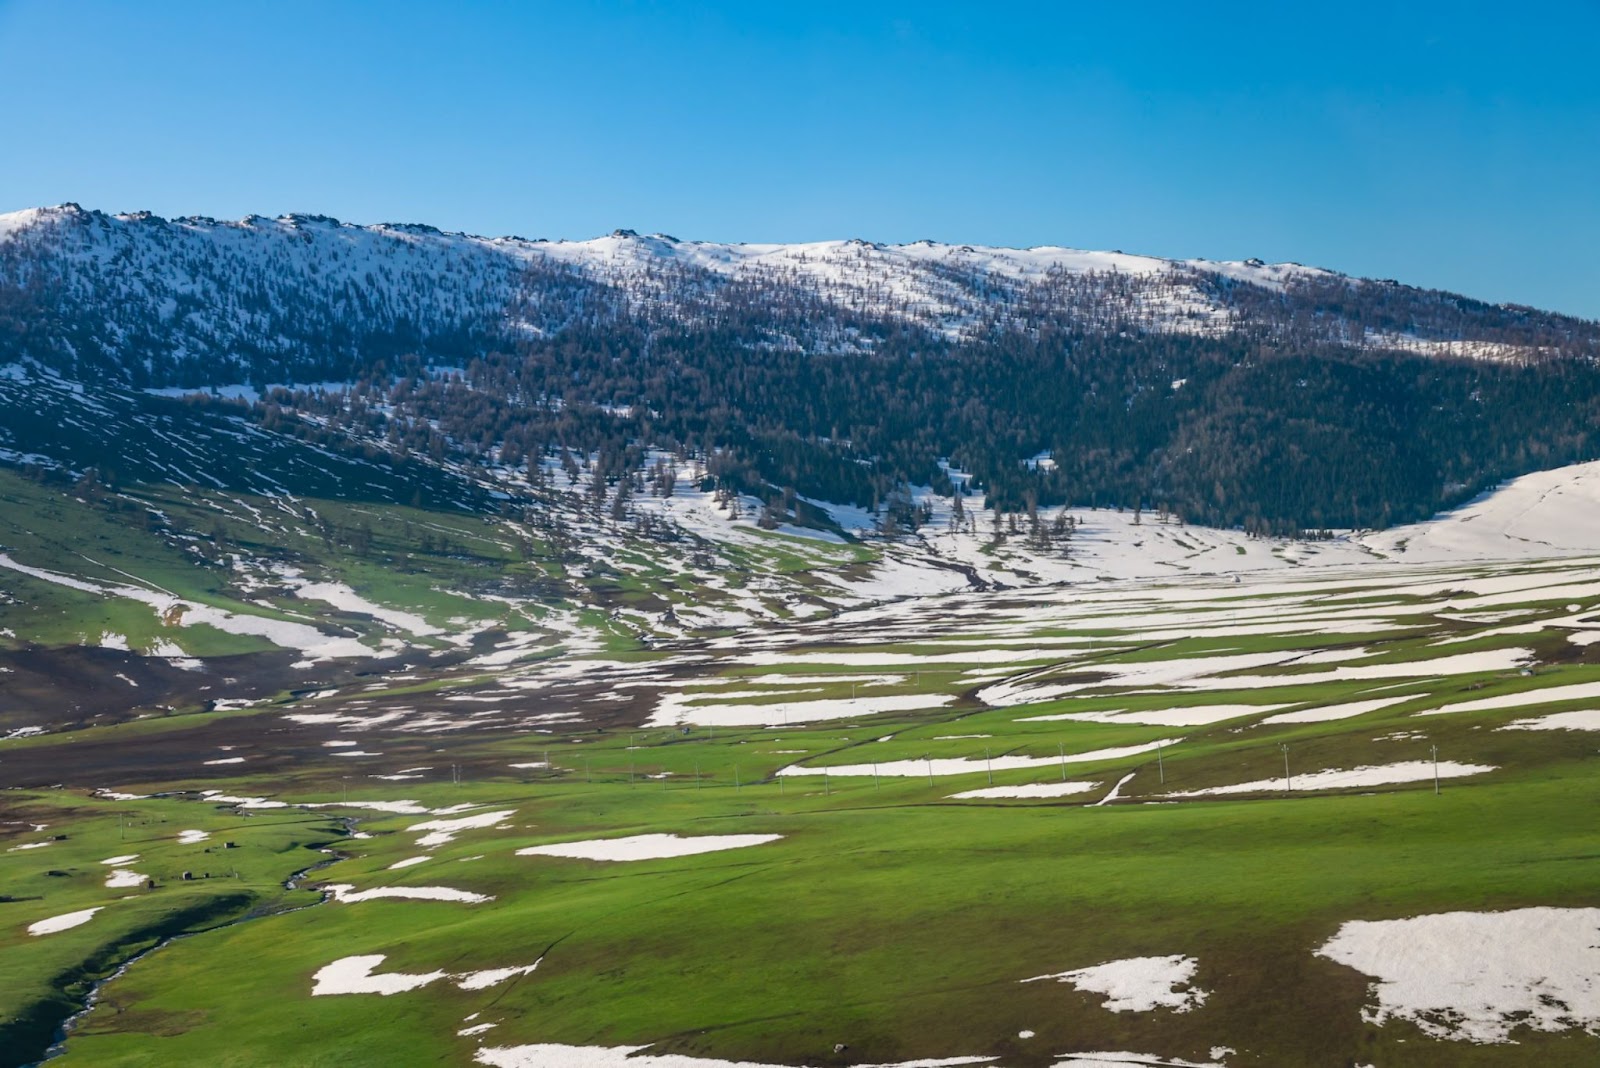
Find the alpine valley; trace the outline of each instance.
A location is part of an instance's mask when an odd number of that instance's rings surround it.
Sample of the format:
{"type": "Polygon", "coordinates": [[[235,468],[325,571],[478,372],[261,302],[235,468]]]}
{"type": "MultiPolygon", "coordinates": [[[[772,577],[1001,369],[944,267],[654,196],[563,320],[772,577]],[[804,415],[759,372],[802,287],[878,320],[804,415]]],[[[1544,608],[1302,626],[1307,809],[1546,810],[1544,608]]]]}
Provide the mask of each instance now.
{"type": "Polygon", "coordinates": [[[320,216],[166,219],[63,205],[0,215],[0,1065],[68,1065],[454,1064],[655,1068],[881,1065],[1123,1066],[1592,1065],[1600,1055],[1600,769],[1600,323],[1289,263],[1174,260],[1117,252],[876,243],[718,244],[622,230],[584,242],[477,237],[411,224],[355,225],[320,216]]]}

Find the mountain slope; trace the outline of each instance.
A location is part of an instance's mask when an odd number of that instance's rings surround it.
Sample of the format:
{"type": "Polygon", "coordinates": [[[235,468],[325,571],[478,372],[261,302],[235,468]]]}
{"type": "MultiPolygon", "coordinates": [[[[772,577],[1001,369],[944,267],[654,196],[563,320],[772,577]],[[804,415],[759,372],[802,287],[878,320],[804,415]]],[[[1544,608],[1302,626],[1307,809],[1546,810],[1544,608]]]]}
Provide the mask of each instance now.
{"type": "Polygon", "coordinates": [[[141,386],[346,377],[357,367],[416,351],[459,362],[490,347],[625,317],[685,327],[749,318],[749,344],[814,351],[860,351],[899,331],[952,344],[1005,334],[1154,332],[1214,336],[1240,331],[1280,339],[1505,359],[1600,352],[1600,329],[1579,320],[1289,264],[1173,260],[1051,247],[1021,250],[921,243],[893,246],[855,240],[786,245],[694,242],[622,232],[578,243],[478,237],[413,225],[356,226],[322,216],[163,219],[146,213],[111,215],[67,205],[0,215],[0,335],[10,347],[65,371],[91,368],[141,386]]]}
{"type": "Polygon", "coordinates": [[[317,215],[223,221],[101,214],[69,205],[0,216],[0,447],[6,458],[66,472],[337,498],[476,508],[490,486],[515,508],[542,497],[547,470],[598,467],[597,505],[625,516],[662,456],[697,470],[707,492],[753,499],[767,526],[814,523],[796,503],[809,500],[871,509],[888,533],[918,528],[917,487],[950,494],[957,480],[975,503],[1036,527],[1042,509],[1110,507],[1166,511],[1192,523],[1277,534],[1419,521],[1514,476],[1600,456],[1600,325],[1289,264],[1178,261],[1049,247],[1024,250],[851,241],[790,245],[727,245],[621,232],[581,243],[479,238],[411,225],[355,226],[317,215]],[[249,403],[171,398],[207,388],[249,403]]]}

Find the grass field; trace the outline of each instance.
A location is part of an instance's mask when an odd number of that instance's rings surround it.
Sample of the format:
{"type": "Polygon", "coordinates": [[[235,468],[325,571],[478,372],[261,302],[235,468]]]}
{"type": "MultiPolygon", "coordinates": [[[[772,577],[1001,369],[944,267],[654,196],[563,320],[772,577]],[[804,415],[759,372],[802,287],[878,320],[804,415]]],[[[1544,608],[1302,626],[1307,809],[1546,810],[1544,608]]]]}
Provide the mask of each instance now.
{"type": "MultiPolygon", "coordinates": [[[[1231,584],[1197,579],[907,601],[808,623],[647,644],[625,636],[478,665],[417,662],[245,710],[141,720],[12,740],[0,752],[0,885],[0,1008],[12,1065],[37,1056],[39,1022],[59,1018],[92,980],[164,936],[188,930],[104,985],[64,1046],[61,1064],[599,1064],[597,1046],[761,1064],[859,1065],[969,1056],[1030,1068],[1076,1053],[1123,1051],[1112,1063],[1277,1066],[1591,1065],[1600,1054],[1597,988],[1542,986],[1486,950],[1483,981],[1546,996],[1537,1016],[1449,1002],[1399,1005],[1374,975],[1318,954],[1349,922],[1546,908],[1581,955],[1584,924],[1600,905],[1596,707],[1600,689],[1600,577],[1595,560],[1533,565],[1322,569],[1231,584]],[[1107,995],[1066,982],[1022,982],[1133,958],[1191,959],[1188,1008],[1107,1009],[1107,995]],[[614,861],[518,853],[539,846],[649,834],[780,836],[714,852],[614,861]],[[98,906],[84,924],[41,936],[29,924],[98,906]],[[345,900],[283,883],[324,859],[307,884],[345,886],[345,900]],[[109,859],[158,883],[108,888],[109,859]],[[389,994],[329,991],[364,984],[410,986],[389,994]],[[954,796],[1028,785],[1035,796],[954,796]],[[1510,1041],[1471,1040],[1474,1019],[1510,1041]]],[[[468,611],[420,585],[384,584],[352,567],[339,573],[366,597],[446,625],[468,611]]],[[[1455,968],[1444,947],[1418,942],[1395,952],[1424,967],[1455,968]]]]}

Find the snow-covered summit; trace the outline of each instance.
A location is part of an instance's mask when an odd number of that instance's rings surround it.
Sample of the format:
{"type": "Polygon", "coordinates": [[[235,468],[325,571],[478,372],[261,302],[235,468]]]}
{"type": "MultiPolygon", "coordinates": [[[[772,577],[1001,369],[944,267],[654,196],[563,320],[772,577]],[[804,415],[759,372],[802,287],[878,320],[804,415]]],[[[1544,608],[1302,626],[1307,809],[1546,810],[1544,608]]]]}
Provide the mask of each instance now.
{"type": "Polygon", "coordinates": [[[860,351],[889,332],[910,330],[933,341],[957,344],[1014,332],[1175,333],[1214,335],[1248,329],[1272,338],[1496,358],[1516,358],[1600,344],[1597,325],[1288,263],[1179,259],[1048,246],[1018,249],[918,241],[897,246],[854,239],[785,244],[708,242],[623,230],[579,241],[477,236],[403,222],[357,225],[317,214],[165,219],[147,212],[109,214],[70,204],[0,215],[0,284],[49,293],[71,336],[42,339],[57,351],[152,385],[178,378],[237,380],[421,349],[458,357],[529,334],[541,336],[621,317],[683,325],[727,322],[730,310],[757,323],[758,344],[807,351],[860,351]]]}

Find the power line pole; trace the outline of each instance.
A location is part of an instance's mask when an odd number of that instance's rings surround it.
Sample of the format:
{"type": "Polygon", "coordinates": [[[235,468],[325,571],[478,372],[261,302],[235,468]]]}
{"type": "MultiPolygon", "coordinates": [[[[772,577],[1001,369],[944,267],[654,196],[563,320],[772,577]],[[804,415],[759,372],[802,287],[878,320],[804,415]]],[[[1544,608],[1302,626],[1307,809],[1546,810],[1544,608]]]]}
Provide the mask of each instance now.
{"type": "Polygon", "coordinates": [[[990,750],[987,746],[985,750],[985,755],[988,786],[993,787],[992,762],[990,754],[990,750]]]}
{"type": "Polygon", "coordinates": [[[1067,781],[1067,769],[1064,752],[1064,743],[1058,742],[1058,753],[1060,760],[1060,766],[1062,779],[1063,783],[1067,781]]]}
{"type": "Polygon", "coordinates": [[[1436,796],[1440,795],[1440,782],[1438,762],[1438,748],[1435,743],[1430,746],[1433,761],[1434,783],[1436,796]]]}
{"type": "Polygon", "coordinates": [[[1164,766],[1162,752],[1162,747],[1160,742],[1157,743],[1158,771],[1161,786],[1164,785],[1164,766]]]}
{"type": "Polygon", "coordinates": [[[1292,780],[1290,777],[1289,752],[1289,745],[1286,743],[1279,743],[1279,747],[1283,753],[1284,761],[1286,785],[1286,793],[1292,792],[1292,780]]]}

